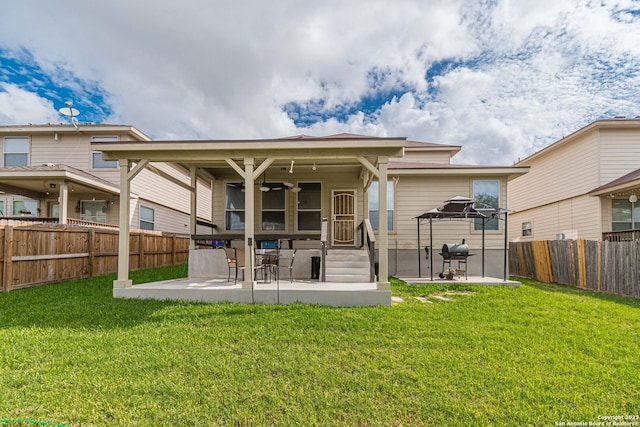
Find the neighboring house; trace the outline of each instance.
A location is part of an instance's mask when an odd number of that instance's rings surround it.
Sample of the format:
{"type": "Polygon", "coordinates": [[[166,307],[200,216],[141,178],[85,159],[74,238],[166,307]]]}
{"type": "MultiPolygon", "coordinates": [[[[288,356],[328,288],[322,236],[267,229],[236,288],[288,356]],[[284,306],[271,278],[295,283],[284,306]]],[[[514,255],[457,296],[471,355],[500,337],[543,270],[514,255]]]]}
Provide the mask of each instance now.
{"type": "MultiPolygon", "coordinates": [[[[418,225],[416,217],[456,196],[474,197],[478,206],[490,214],[496,207],[507,207],[507,181],[528,171],[527,167],[482,166],[452,164],[451,159],[462,147],[410,141],[403,138],[381,138],[348,134],[324,137],[299,136],[276,139],[250,140],[226,140],[130,141],[123,143],[100,141],[92,143],[93,150],[102,151],[106,159],[124,162],[128,159],[156,162],[174,161],[184,165],[194,173],[203,173],[214,178],[213,193],[213,219],[217,231],[210,235],[194,233],[193,251],[208,257],[213,251],[196,251],[195,242],[210,246],[211,241],[225,241],[244,250],[245,265],[251,265],[251,245],[260,245],[263,241],[280,240],[290,242],[292,248],[300,249],[293,274],[300,278],[310,277],[311,263],[309,257],[318,253],[325,223],[329,250],[358,246],[360,226],[367,217],[376,230],[379,267],[379,287],[385,290],[388,275],[417,276],[420,261],[426,278],[428,262],[423,248],[429,241],[429,227],[423,222],[419,227],[423,237],[418,246],[418,225]],[[309,250],[307,259],[299,253],[309,250]],[[387,182],[383,187],[378,181],[387,182]]],[[[444,243],[466,241],[474,255],[479,255],[483,240],[482,226],[476,221],[436,221],[433,226],[434,249],[429,253],[435,258],[434,269],[440,271],[440,249],[444,243]]],[[[487,274],[502,278],[504,222],[492,220],[486,224],[487,274]]],[[[127,257],[122,257],[114,287],[129,287],[127,257]]],[[[471,274],[480,274],[480,255],[470,259],[471,274]]],[[[121,236],[120,255],[128,252],[126,236],[121,236]]],[[[250,288],[252,278],[248,274],[243,285],[250,288]]],[[[194,198],[191,205],[200,208],[200,201],[194,198]]],[[[197,260],[190,258],[190,270],[197,260]]],[[[129,215],[121,206],[120,215],[129,215]]],[[[204,261],[203,266],[211,266],[212,262],[204,261]]],[[[134,177],[129,184],[133,189],[134,177]]]]}
{"type": "Polygon", "coordinates": [[[510,217],[509,240],[543,240],[563,238],[598,240],[605,238],[617,239],[624,230],[640,229],[640,204],[637,199],[640,194],[640,118],[629,119],[623,117],[596,121],[565,137],[519,162],[515,166],[530,166],[530,173],[509,182],[509,206],[514,212],[510,217]]]}
{"type": "MultiPolygon", "coordinates": [[[[120,180],[120,167],[117,161],[104,160],[100,152],[92,150],[91,143],[96,142],[109,142],[147,141],[151,140],[133,126],[81,124],[72,125],[58,124],[45,125],[0,126],[0,142],[2,153],[0,164],[0,224],[18,220],[40,220],[50,222],[119,226],[120,180]]],[[[189,234],[191,180],[188,176],[189,170],[175,163],[148,164],[131,185],[129,203],[129,228],[189,234]]],[[[211,222],[211,181],[207,176],[200,176],[197,183],[197,190],[201,195],[196,217],[202,225],[211,222]]],[[[135,166],[138,159],[130,159],[135,166]]],[[[203,231],[211,228],[200,226],[203,231]]]]}

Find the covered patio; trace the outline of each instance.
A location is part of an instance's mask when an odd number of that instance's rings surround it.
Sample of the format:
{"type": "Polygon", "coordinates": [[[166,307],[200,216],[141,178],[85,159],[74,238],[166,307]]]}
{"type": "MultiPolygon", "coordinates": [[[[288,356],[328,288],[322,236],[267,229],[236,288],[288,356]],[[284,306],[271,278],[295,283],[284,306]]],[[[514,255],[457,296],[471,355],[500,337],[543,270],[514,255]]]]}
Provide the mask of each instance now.
{"type": "Polygon", "coordinates": [[[118,160],[121,175],[118,277],[114,282],[113,296],[127,298],[165,298],[186,300],[279,303],[301,302],[333,305],[389,305],[391,301],[388,264],[387,187],[379,184],[380,215],[377,239],[367,221],[368,213],[364,201],[367,190],[373,181],[388,182],[387,166],[389,157],[403,157],[406,138],[376,138],[342,134],[323,138],[303,136],[282,139],[182,141],[137,141],[92,143],[92,149],[102,151],[104,160],[118,160]],[[191,196],[189,278],[134,286],[129,278],[129,245],[130,183],[144,167],[152,167],[153,162],[169,162],[181,164],[189,171],[191,196]],[[256,261],[256,251],[266,240],[287,241],[288,247],[300,249],[301,258],[320,255],[324,263],[327,251],[339,250],[366,251],[372,271],[375,259],[378,266],[378,278],[367,275],[361,279],[341,280],[339,271],[330,279],[313,281],[299,275],[292,281],[256,282],[254,274],[248,274],[238,283],[226,281],[226,266],[212,270],[214,252],[211,246],[220,243],[237,248],[244,258],[243,264],[250,272],[256,261]],[[217,227],[209,234],[197,233],[199,179],[210,180],[212,191],[211,216],[217,227]]]}

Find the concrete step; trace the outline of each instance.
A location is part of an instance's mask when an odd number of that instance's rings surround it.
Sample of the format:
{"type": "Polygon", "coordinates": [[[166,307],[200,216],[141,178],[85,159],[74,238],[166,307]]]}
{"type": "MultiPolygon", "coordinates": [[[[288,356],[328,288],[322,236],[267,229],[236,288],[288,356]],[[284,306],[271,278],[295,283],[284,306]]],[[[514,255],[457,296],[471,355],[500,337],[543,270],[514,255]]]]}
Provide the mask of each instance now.
{"type": "Polygon", "coordinates": [[[327,282],[364,283],[369,282],[370,274],[370,265],[368,251],[360,249],[331,249],[327,251],[326,262],[326,273],[325,277],[327,282]]]}
{"type": "Polygon", "coordinates": [[[325,279],[326,277],[326,282],[341,283],[341,282],[348,283],[368,283],[370,282],[368,273],[366,276],[358,275],[357,276],[353,275],[345,276],[347,275],[332,275],[326,274],[325,279]]]}

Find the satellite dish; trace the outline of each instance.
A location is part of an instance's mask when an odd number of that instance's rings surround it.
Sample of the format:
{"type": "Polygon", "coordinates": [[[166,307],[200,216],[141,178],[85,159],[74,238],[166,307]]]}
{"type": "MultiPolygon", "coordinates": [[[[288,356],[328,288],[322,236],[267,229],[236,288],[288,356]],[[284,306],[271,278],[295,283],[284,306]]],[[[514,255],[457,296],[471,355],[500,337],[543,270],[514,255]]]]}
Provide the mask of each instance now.
{"type": "Polygon", "coordinates": [[[69,117],[74,117],[79,115],[79,111],[77,109],[70,107],[62,107],[64,108],[60,108],[58,111],[62,114],[69,117]]]}
{"type": "Polygon", "coordinates": [[[65,103],[66,107],[63,107],[58,110],[60,113],[70,118],[71,123],[73,124],[76,129],[78,129],[77,123],[77,119],[74,118],[79,115],[79,111],[77,109],[73,108],[73,104],[72,101],[66,101],[65,103]]]}

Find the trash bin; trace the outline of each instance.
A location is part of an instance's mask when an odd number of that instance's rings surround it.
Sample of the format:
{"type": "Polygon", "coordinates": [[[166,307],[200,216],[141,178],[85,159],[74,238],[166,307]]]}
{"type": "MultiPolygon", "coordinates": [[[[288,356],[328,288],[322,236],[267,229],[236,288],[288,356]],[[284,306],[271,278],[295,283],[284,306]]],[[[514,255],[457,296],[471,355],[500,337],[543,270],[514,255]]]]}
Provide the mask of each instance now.
{"type": "Polygon", "coordinates": [[[319,279],[320,277],[320,262],[321,258],[318,256],[312,256],[311,259],[311,279],[319,279]]]}

